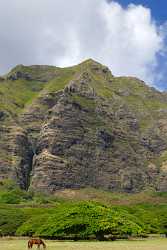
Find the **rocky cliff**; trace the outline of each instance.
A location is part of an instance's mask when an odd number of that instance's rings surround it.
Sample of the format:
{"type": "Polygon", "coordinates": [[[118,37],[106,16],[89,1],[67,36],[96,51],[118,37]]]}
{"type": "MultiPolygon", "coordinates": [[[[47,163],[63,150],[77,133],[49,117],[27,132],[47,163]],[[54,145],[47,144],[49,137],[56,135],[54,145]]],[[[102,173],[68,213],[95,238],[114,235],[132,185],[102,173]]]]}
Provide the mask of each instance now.
{"type": "Polygon", "coordinates": [[[11,179],[18,183],[24,189],[32,188],[36,190],[53,192],[59,189],[72,188],[92,187],[115,191],[136,192],[150,187],[160,191],[167,191],[167,95],[148,86],[144,82],[132,77],[114,77],[108,68],[92,60],[88,60],[78,65],[64,69],[51,66],[28,66],[18,65],[6,75],[0,78],[0,180],[11,179]]]}

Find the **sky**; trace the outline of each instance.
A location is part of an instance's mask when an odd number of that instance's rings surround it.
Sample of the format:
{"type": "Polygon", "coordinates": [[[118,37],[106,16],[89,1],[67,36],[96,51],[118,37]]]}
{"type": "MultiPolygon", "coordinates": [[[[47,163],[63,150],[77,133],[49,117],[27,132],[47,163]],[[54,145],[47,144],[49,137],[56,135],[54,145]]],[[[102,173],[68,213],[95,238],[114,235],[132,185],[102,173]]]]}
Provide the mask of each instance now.
{"type": "MultiPolygon", "coordinates": [[[[119,0],[118,2],[124,7],[126,8],[129,5],[127,4],[134,3],[136,5],[142,5],[146,7],[146,8],[150,8],[153,16],[156,21],[156,22],[161,23],[165,22],[167,19],[167,1],[165,0],[134,0],[119,0]]],[[[111,2],[110,0],[109,2],[111,2]]]]}
{"type": "Polygon", "coordinates": [[[115,76],[125,75],[138,77],[143,80],[148,84],[162,90],[167,90],[167,0],[69,0],[4,0],[0,0],[0,7],[1,11],[0,20],[0,74],[2,75],[18,64],[30,65],[35,64],[44,64],[60,66],[62,67],[77,64],[86,59],[91,58],[109,67],[115,76]]]}

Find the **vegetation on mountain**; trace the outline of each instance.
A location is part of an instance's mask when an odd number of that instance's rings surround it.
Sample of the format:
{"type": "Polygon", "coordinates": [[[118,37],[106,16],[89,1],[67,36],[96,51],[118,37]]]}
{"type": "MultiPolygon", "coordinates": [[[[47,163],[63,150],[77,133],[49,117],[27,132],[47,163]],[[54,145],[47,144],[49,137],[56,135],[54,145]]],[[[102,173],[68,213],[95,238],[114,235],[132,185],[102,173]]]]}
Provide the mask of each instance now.
{"type": "Polygon", "coordinates": [[[0,179],[12,179],[24,190],[33,189],[42,192],[53,193],[60,189],[73,188],[78,189],[87,187],[98,188],[111,191],[132,193],[151,188],[158,191],[167,191],[167,125],[167,98],[166,94],[148,86],[140,80],[132,77],[114,77],[108,68],[90,59],[78,65],[64,69],[52,66],[28,66],[18,65],[0,80],[0,179]]]}

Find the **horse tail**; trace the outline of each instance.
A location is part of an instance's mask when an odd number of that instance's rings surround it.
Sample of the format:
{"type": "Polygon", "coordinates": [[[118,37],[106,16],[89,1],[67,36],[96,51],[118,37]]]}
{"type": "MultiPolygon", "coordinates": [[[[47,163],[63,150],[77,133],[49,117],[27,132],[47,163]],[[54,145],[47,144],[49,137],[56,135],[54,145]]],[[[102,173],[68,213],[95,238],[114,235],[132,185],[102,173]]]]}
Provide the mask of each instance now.
{"type": "Polygon", "coordinates": [[[29,250],[32,246],[30,241],[28,241],[28,248],[29,250]]]}

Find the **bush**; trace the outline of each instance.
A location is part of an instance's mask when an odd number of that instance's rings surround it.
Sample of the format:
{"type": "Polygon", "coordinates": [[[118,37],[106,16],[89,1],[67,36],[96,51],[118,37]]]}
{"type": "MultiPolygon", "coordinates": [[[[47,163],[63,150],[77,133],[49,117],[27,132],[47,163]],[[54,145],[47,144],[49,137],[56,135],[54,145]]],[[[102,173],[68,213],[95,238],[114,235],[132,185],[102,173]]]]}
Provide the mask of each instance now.
{"type": "Polygon", "coordinates": [[[15,234],[15,233],[17,229],[26,219],[26,218],[23,212],[19,209],[0,209],[0,236],[16,235],[15,234]]]}
{"type": "Polygon", "coordinates": [[[127,208],[128,212],[130,212],[136,219],[139,224],[143,227],[146,234],[153,234],[160,233],[160,229],[161,225],[159,217],[157,215],[156,207],[148,206],[144,206],[144,205],[142,206],[137,206],[129,207],[127,208]]]}
{"type": "Polygon", "coordinates": [[[19,203],[27,201],[32,199],[32,198],[31,194],[22,190],[18,188],[15,189],[3,191],[3,189],[0,193],[0,203],[5,204],[19,204],[19,203]]]}

